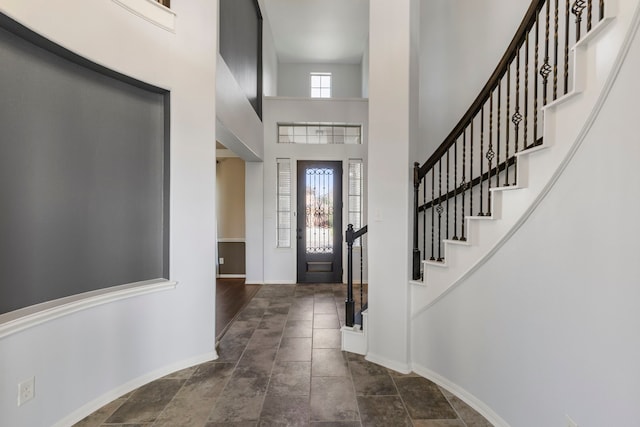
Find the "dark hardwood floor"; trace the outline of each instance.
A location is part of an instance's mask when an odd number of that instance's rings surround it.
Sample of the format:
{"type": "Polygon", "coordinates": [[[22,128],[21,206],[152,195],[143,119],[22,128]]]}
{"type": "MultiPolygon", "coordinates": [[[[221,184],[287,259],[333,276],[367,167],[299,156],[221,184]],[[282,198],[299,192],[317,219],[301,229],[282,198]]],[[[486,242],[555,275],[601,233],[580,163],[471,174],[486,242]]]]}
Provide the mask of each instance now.
{"type": "Polygon", "coordinates": [[[260,285],[245,284],[243,279],[238,279],[218,278],[216,281],[216,339],[219,340],[235,317],[241,310],[253,297],[259,289],[260,285]]]}

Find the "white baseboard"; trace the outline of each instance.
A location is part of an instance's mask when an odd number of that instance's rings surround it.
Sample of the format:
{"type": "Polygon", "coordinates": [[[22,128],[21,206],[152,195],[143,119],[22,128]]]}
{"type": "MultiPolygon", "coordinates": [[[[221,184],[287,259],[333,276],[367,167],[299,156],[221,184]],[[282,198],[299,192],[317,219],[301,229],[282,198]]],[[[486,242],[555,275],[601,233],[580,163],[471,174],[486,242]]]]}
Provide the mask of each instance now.
{"type": "Polygon", "coordinates": [[[286,280],[267,280],[269,281],[264,281],[264,284],[272,285],[285,284],[291,285],[292,284],[297,284],[297,282],[296,281],[286,280]]]}
{"type": "Polygon", "coordinates": [[[396,361],[390,360],[386,358],[382,357],[371,352],[368,352],[364,359],[369,361],[380,365],[396,371],[405,374],[411,373],[411,368],[409,364],[399,363],[396,361]]]}
{"type": "Polygon", "coordinates": [[[218,273],[217,278],[246,278],[246,275],[244,274],[219,274],[218,273]]]}
{"type": "Polygon", "coordinates": [[[141,386],[174,372],[217,359],[218,355],[215,350],[213,352],[207,353],[166,366],[157,370],[134,379],[106,393],[82,406],[54,424],[54,427],[64,427],[73,425],[107,404],[132,391],[141,386]]]}
{"type": "Polygon", "coordinates": [[[510,427],[508,423],[492,410],[488,405],[463,388],[429,369],[418,364],[413,364],[413,371],[419,375],[427,379],[448,390],[467,404],[483,416],[496,427],[510,427]]]}

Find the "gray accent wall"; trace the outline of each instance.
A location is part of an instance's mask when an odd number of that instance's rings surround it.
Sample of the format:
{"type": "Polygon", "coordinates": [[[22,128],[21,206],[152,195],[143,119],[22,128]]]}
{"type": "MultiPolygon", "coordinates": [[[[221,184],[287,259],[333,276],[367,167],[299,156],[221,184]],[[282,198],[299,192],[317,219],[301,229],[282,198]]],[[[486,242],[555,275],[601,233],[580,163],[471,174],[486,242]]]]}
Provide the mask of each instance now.
{"type": "Polygon", "coordinates": [[[0,226],[0,314],[42,302],[111,286],[168,276],[168,95],[144,89],[80,65],[42,48],[0,28],[0,226]]]}

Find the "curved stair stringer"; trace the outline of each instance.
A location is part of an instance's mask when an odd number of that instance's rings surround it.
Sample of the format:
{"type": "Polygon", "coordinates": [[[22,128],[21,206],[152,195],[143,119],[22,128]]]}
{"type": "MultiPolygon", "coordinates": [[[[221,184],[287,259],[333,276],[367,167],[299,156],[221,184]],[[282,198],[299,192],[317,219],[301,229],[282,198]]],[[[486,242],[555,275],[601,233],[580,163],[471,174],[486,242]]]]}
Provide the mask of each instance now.
{"type": "Polygon", "coordinates": [[[544,145],[518,153],[517,186],[492,188],[491,207],[492,217],[480,217],[470,216],[465,218],[468,233],[467,242],[444,240],[444,262],[423,261],[423,281],[410,281],[410,309],[412,318],[425,310],[486,262],[520,228],[553,186],[574,155],[594,121],[611,88],[631,42],[634,29],[638,24],[640,12],[640,0],[610,0],[607,5],[605,18],[572,48],[574,88],[571,92],[544,107],[544,145]]]}

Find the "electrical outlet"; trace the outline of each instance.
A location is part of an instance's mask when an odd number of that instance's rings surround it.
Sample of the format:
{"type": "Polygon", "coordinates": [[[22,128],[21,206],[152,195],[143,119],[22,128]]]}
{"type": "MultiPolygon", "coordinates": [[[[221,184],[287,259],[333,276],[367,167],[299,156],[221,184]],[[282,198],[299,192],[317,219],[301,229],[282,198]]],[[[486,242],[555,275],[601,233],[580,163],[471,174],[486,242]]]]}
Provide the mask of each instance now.
{"type": "Polygon", "coordinates": [[[223,265],[224,263],[224,258],[220,257],[219,260],[219,265],[223,265]]]}
{"type": "Polygon", "coordinates": [[[35,395],[35,377],[32,377],[18,384],[18,400],[17,404],[20,406],[33,399],[35,395]]]}
{"type": "Polygon", "coordinates": [[[567,427],[578,427],[578,424],[574,421],[567,415],[566,414],[567,427]]]}

